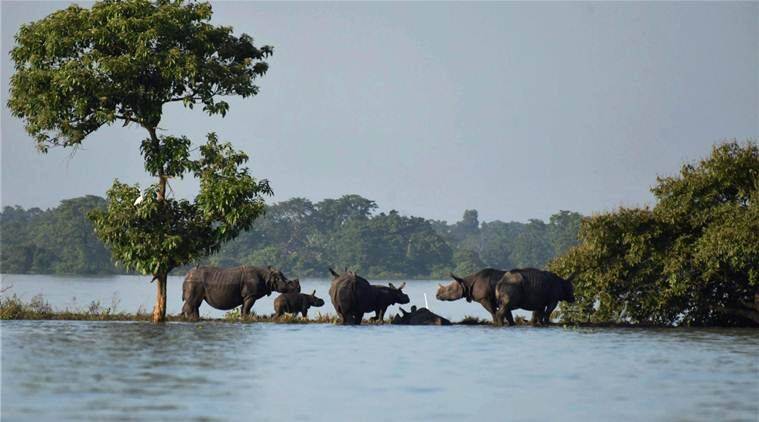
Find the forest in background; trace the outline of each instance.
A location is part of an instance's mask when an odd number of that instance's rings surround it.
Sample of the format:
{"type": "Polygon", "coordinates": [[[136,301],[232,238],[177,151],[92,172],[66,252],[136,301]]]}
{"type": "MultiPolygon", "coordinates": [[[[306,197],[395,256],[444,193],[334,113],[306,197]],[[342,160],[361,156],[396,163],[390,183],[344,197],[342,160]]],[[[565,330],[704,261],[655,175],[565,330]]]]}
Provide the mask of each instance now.
{"type": "MultiPolygon", "coordinates": [[[[275,265],[292,277],[325,277],[328,266],[347,267],[369,277],[396,278],[446,278],[449,272],[468,274],[484,267],[509,268],[529,266],[543,268],[552,259],[575,245],[582,216],[576,212],[562,211],[551,216],[548,222],[536,219],[526,222],[480,221],[476,210],[466,210],[461,220],[455,223],[402,215],[395,211],[378,213],[376,202],[357,195],[346,195],[340,198],[313,202],[303,198],[295,198],[267,206],[266,216],[257,220],[251,229],[224,245],[220,251],[201,263],[225,266],[248,265],[275,265]]],[[[5,273],[72,274],[119,274],[125,272],[112,262],[110,252],[95,235],[87,215],[90,210],[105,208],[106,201],[97,195],[63,200],[58,207],[45,210],[37,208],[5,207],[0,214],[2,245],[0,252],[0,272],[5,273]]]]}

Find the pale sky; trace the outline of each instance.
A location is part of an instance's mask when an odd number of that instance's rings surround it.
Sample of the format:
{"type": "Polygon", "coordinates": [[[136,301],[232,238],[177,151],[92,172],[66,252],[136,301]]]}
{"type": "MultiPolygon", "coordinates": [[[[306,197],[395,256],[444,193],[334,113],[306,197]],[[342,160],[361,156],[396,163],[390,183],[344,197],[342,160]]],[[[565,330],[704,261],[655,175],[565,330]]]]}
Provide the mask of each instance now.
{"type": "MultiPolygon", "coordinates": [[[[227,118],[213,117],[175,105],[164,110],[163,134],[186,135],[199,143],[210,130],[250,154],[253,175],[270,179],[278,201],[298,196],[315,200],[355,193],[377,201],[382,211],[397,209],[403,214],[456,221],[466,209],[478,209],[481,220],[545,218],[561,209],[590,213],[653,203],[649,190],[658,175],[674,175],[682,164],[707,155],[715,141],[759,137],[759,3],[292,3],[214,2],[214,23],[228,25],[276,48],[267,76],[259,80],[260,95],[245,100],[233,98],[227,118]]],[[[41,18],[70,2],[2,2],[2,205],[53,207],[62,199],[88,194],[103,196],[115,177],[130,183],[150,184],[138,149],[145,130],[115,126],[93,133],[78,152],[59,149],[40,155],[19,120],[12,118],[5,106],[12,67],[8,54],[20,24],[41,18]]],[[[192,196],[196,182],[191,180],[172,182],[176,195],[192,196]]]]}

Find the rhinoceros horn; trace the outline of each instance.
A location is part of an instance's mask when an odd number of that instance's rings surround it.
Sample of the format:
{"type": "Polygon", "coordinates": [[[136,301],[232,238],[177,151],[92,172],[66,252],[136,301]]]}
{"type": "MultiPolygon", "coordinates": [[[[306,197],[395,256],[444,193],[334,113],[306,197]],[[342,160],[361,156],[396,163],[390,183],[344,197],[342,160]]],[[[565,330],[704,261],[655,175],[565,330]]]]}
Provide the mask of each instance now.
{"type": "Polygon", "coordinates": [[[340,275],[337,273],[330,267],[329,270],[331,274],[334,278],[338,278],[340,275]]]}

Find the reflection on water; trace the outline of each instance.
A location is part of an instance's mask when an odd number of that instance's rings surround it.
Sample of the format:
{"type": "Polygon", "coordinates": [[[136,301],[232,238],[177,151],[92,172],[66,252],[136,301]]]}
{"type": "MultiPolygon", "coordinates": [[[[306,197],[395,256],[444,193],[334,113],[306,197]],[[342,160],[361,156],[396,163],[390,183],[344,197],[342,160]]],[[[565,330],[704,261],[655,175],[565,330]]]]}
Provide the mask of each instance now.
{"type": "Polygon", "coordinates": [[[753,330],[673,330],[453,327],[431,327],[298,325],[213,323],[172,323],[157,327],[148,323],[54,321],[2,321],[2,419],[67,420],[127,418],[131,419],[276,420],[547,420],[757,420],[759,331],[753,330]]]}

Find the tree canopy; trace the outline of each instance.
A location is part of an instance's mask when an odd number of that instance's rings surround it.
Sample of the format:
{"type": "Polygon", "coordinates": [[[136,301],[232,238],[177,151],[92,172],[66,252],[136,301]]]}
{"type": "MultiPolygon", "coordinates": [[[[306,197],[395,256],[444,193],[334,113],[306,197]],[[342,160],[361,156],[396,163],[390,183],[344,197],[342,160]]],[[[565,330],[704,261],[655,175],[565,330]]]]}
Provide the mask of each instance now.
{"type": "Polygon", "coordinates": [[[685,164],[677,176],[660,177],[652,190],[657,200],[655,207],[637,209],[623,208],[613,212],[596,215],[583,221],[580,230],[580,244],[552,263],[551,268],[564,275],[576,274],[575,294],[577,303],[562,307],[563,316],[570,321],[623,322],[663,325],[677,324],[692,325],[740,325],[752,322],[759,324],[759,310],[754,300],[759,284],[759,149],[754,141],[742,145],[733,141],[714,146],[710,156],[695,164],[685,164]]]}
{"type": "Polygon", "coordinates": [[[146,171],[158,180],[145,190],[116,181],[108,192],[107,208],[94,210],[91,215],[97,235],[103,240],[121,265],[152,276],[157,281],[157,298],[153,318],[156,323],[165,319],[166,277],[172,269],[213,251],[248,227],[263,211],[263,195],[272,194],[268,182],[254,180],[243,165],[249,160],[245,153],[235,151],[229,143],[219,143],[215,134],[209,134],[207,142],[200,147],[200,158],[191,159],[191,140],[183,136],[159,135],[157,131],[165,103],[180,102],[190,109],[199,103],[209,115],[225,115],[230,105],[219,97],[232,95],[251,96],[259,92],[253,80],[266,73],[268,66],[264,60],[273,52],[271,46],[256,48],[250,35],[233,36],[231,27],[210,25],[212,10],[210,4],[178,1],[104,0],[87,9],[74,5],[19,28],[11,54],[16,69],[11,81],[8,105],[13,115],[24,120],[26,131],[35,139],[38,150],[45,152],[52,146],[77,146],[99,128],[117,121],[142,126],[150,135],[140,144],[146,171]],[[165,197],[168,179],[193,174],[200,181],[200,192],[193,202],[165,197]]]}
{"type": "Polygon", "coordinates": [[[147,128],[156,128],[161,119],[164,103],[179,102],[190,108],[199,103],[208,114],[225,114],[229,106],[219,96],[236,95],[247,97],[259,92],[254,80],[265,73],[268,67],[264,59],[274,51],[271,46],[255,47],[249,35],[233,36],[231,27],[211,25],[212,7],[207,3],[135,0],[124,1],[106,0],[87,8],[72,5],[40,20],[22,26],[16,35],[11,57],[16,67],[11,79],[8,106],[14,116],[24,120],[27,132],[34,137],[40,150],[45,151],[51,146],[68,146],[80,144],[91,132],[120,120],[125,124],[134,123],[147,128]]]}

